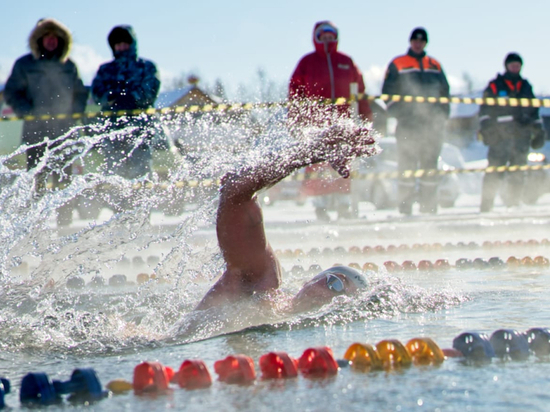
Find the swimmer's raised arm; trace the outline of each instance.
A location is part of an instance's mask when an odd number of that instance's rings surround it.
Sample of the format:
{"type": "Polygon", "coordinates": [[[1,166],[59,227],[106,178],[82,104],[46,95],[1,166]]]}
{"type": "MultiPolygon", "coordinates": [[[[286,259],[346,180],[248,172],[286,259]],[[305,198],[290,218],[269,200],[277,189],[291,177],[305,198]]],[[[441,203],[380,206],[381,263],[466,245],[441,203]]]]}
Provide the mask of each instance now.
{"type": "Polygon", "coordinates": [[[288,147],[263,159],[254,165],[226,175],[222,180],[221,197],[226,200],[231,199],[241,199],[251,198],[260,190],[275,184],[300,168],[325,161],[329,162],[337,172],[345,178],[349,177],[349,165],[354,158],[361,156],[371,156],[377,153],[377,148],[371,132],[364,128],[340,126],[334,126],[327,129],[314,138],[298,142],[296,145],[288,147]]]}
{"type": "Polygon", "coordinates": [[[281,280],[280,264],[266,238],[261,208],[255,196],[257,191],[277,183],[294,171],[303,167],[328,160],[343,177],[349,177],[349,165],[355,157],[375,154],[377,150],[374,139],[367,129],[336,126],[323,131],[318,137],[284,149],[280,152],[266,158],[254,165],[226,175],[222,180],[216,227],[219,246],[227,265],[226,271],[198,305],[199,310],[239,300],[258,292],[268,292],[279,288],[281,280]]]}

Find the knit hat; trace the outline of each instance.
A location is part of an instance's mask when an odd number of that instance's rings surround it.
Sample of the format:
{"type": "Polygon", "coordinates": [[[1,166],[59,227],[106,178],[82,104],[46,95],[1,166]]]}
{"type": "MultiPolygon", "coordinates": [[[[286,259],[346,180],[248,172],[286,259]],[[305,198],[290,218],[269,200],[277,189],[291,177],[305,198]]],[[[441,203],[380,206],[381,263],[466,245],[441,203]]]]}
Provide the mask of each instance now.
{"type": "Polygon", "coordinates": [[[428,37],[427,33],[425,29],[421,27],[418,27],[413,30],[410,37],[410,40],[416,39],[421,40],[428,42],[428,37]]]}
{"type": "Polygon", "coordinates": [[[519,62],[522,66],[523,64],[523,63],[522,59],[518,53],[512,52],[507,55],[504,62],[504,66],[506,67],[509,63],[514,62],[519,62]]]}
{"type": "Polygon", "coordinates": [[[118,43],[126,43],[131,44],[135,41],[132,36],[125,27],[117,26],[110,33],[108,37],[108,41],[111,48],[114,50],[114,45],[118,43]]]}

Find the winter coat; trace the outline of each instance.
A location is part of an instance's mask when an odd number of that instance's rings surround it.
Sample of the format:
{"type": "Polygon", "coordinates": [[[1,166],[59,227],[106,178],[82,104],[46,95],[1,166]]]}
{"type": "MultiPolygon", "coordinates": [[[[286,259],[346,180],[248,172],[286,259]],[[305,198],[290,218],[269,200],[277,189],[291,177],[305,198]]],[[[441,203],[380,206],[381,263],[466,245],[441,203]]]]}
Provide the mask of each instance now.
{"type": "Polygon", "coordinates": [[[114,61],[101,65],[92,83],[92,95],[95,102],[100,105],[102,110],[122,110],[145,109],[153,106],[158,94],[160,86],[160,81],[157,69],[153,62],[137,57],[137,39],[132,26],[119,26],[116,28],[126,30],[133,41],[130,45],[130,50],[122,52],[117,52],[113,49],[114,61]]]}
{"type": "MultiPolygon", "coordinates": [[[[382,90],[382,94],[433,97],[449,97],[449,85],[440,63],[434,58],[427,56],[425,52],[416,55],[410,48],[408,53],[395,58],[388,67],[382,90]]],[[[396,118],[399,123],[410,124],[423,124],[427,121],[432,121],[436,118],[447,119],[449,115],[449,105],[438,103],[396,102],[388,102],[388,116],[396,118]]]]}
{"type": "MultiPolygon", "coordinates": [[[[29,46],[31,53],[21,57],[15,63],[5,86],[4,92],[5,100],[13,109],[16,115],[20,117],[28,115],[38,116],[79,113],[84,111],[88,95],[88,91],[84,86],[74,63],[68,58],[72,44],[72,37],[69,30],[61,23],[53,19],[44,19],[39,21],[29,36],[29,46]],[[52,54],[44,50],[42,46],[42,36],[52,32],[57,35],[59,42],[58,50],[52,54]]],[[[46,122],[42,120],[24,121],[22,141],[29,144],[41,142],[46,137],[54,138],[68,130],[75,122],[71,119],[50,119],[46,122]]]]}
{"type": "MultiPolygon", "coordinates": [[[[317,28],[326,22],[317,22],[313,31],[313,40],[315,51],[304,56],[299,62],[290,80],[289,87],[289,100],[298,102],[304,99],[311,99],[318,100],[323,99],[350,98],[350,83],[357,83],[359,93],[365,93],[365,86],[361,72],[349,56],[337,51],[338,37],[335,42],[330,42],[325,50],[325,44],[317,39],[315,33],[317,28]]],[[[317,107],[304,110],[299,107],[295,107],[288,115],[299,124],[323,124],[329,121],[324,110],[331,111],[335,108],[317,107]]],[[[359,114],[365,120],[372,118],[372,112],[368,101],[363,100],[359,102],[359,114]]],[[[339,114],[349,115],[349,105],[335,107],[339,114]]]]}

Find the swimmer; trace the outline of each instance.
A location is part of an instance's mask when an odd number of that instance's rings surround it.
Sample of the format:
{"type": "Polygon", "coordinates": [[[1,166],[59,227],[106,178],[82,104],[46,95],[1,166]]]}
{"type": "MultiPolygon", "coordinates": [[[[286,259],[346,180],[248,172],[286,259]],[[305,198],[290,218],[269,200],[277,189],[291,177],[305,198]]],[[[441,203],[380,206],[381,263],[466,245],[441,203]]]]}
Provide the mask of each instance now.
{"type": "MultiPolygon", "coordinates": [[[[334,126],[325,130],[314,138],[266,157],[256,165],[226,174],[222,179],[216,225],[216,229],[219,246],[226,263],[226,270],[197,306],[196,311],[239,301],[258,293],[268,293],[277,290],[281,284],[281,270],[280,263],[266,238],[261,207],[255,194],[260,190],[276,184],[294,171],[306,166],[327,161],[344,179],[350,176],[350,165],[353,159],[360,156],[372,156],[379,152],[372,135],[367,129],[348,126],[334,126]]],[[[335,267],[320,273],[304,285],[292,301],[293,310],[304,310],[327,303],[337,294],[352,294],[367,285],[364,277],[352,268],[344,267],[335,267]]]]}

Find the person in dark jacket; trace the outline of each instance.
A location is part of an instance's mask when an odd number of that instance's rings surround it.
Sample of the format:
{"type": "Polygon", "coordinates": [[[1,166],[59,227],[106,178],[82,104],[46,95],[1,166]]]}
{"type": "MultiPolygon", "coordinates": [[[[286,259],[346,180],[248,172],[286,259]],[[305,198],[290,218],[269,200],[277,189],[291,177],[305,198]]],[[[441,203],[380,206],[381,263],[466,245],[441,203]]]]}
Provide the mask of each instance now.
{"type": "MultiPolygon", "coordinates": [[[[488,166],[523,165],[527,164],[529,147],[539,148],[544,145],[546,137],[539,114],[539,109],[535,107],[520,107],[489,105],[482,105],[480,109],[480,133],[484,143],[489,147],[488,154],[488,166]]],[[[530,83],[519,75],[524,61],[517,53],[509,53],[504,60],[505,73],[492,80],[484,91],[484,98],[524,98],[531,99],[535,97],[530,83]]],[[[486,173],[483,180],[482,196],[480,212],[488,212],[492,210],[495,198],[504,175],[503,173],[486,173]]],[[[506,200],[509,206],[519,205],[523,190],[524,172],[510,172],[508,176],[506,200]]]]}
{"type": "MultiPolygon", "coordinates": [[[[16,61],[4,89],[5,101],[11,106],[18,117],[29,116],[48,116],[47,120],[41,119],[25,120],[23,128],[22,141],[30,147],[26,151],[28,171],[37,166],[43,157],[48,145],[44,140],[55,141],[52,145],[58,145],[62,143],[58,138],[69,131],[75,121],[69,117],[59,118],[55,115],[67,115],[83,112],[87,102],[88,92],[79,76],[76,66],[69,58],[73,38],[68,28],[55,19],[47,18],[39,21],[30,34],[28,42],[31,53],[23,56],[16,61]]],[[[37,176],[37,191],[42,191],[45,187],[47,177],[55,166],[48,160],[47,164],[37,176]]],[[[68,204],[58,210],[58,224],[65,225],[71,222],[72,208],[68,204]]],[[[62,179],[60,174],[53,173],[54,186],[59,184],[62,179]]],[[[66,167],[63,171],[63,175],[70,175],[71,167],[66,167]]]]}
{"type": "MultiPolygon", "coordinates": [[[[121,25],[113,28],[108,37],[108,42],[113,53],[114,61],[101,65],[92,83],[92,95],[95,102],[105,111],[129,111],[137,109],[145,109],[153,107],[160,88],[160,81],[157,69],[153,62],[138,57],[137,50],[137,37],[132,27],[127,25],[121,25]]],[[[111,130],[120,132],[105,140],[106,165],[109,173],[114,173],[129,179],[141,177],[150,173],[152,157],[150,145],[150,140],[154,133],[153,129],[143,117],[134,117],[129,121],[111,119],[112,125],[111,130]],[[124,132],[124,128],[136,128],[133,132],[124,132]]]]}
{"type": "MultiPolygon", "coordinates": [[[[397,141],[399,171],[422,169],[436,169],[444,138],[445,125],[449,115],[449,105],[438,103],[392,101],[388,102],[388,117],[393,117],[397,119],[396,137],[397,141]]],[[[410,47],[407,54],[397,57],[389,64],[382,90],[382,94],[432,97],[449,97],[449,85],[441,65],[436,59],[427,55],[424,50],[428,41],[428,35],[424,28],[419,27],[413,30],[410,37],[410,47]]],[[[418,195],[415,178],[400,178],[399,183],[399,193],[398,198],[399,210],[402,214],[411,215],[413,202],[418,198],[421,213],[436,213],[438,204],[437,193],[438,180],[436,176],[424,176],[419,179],[418,195]]]]}
{"type": "MultiPolygon", "coordinates": [[[[318,104],[318,100],[343,98],[347,99],[351,98],[352,88],[356,87],[355,93],[365,93],[365,86],[362,73],[349,56],[337,50],[339,39],[339,32],[336,26],[328,21],[321,21],[314,24],[313,35],[313,42],[315,51],[306,55],[301,58],[290,79],[288,93],[291,104],[288,117],[291,131],[296,134],[300,134],[303,129],[310,127],[321,127],[333,124],[340,116],[349,117],[353,114],[350,105],[326,105],[318,104]]],[[[350,188],[349,181],[336,180],[332,182],[317,179],[304,181],[304,193],[316,196],[314,200],[316,215],[318,219],[326,221],[331,220],[326,210],[330,203],[336,203],[339,218],[346,218],[351,216],[349,193],[350,188]]],[[[361,121],[372,121],[372,112],[368,100],[360,100],[357,104],[356,112],[361,121]]],[[[311,166],[305,172],[320,172],[331,169],[327,164],[311,166]]]]}

